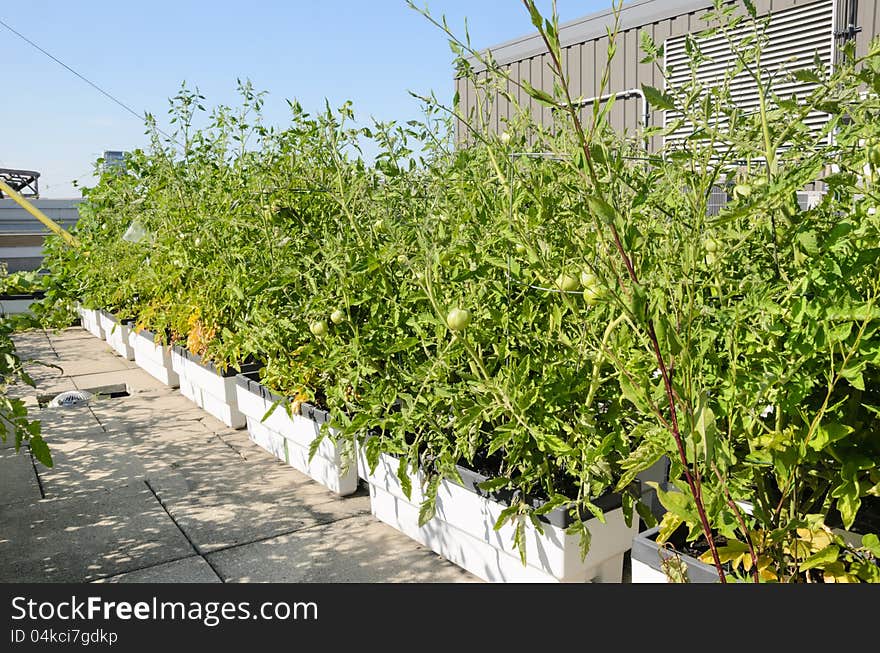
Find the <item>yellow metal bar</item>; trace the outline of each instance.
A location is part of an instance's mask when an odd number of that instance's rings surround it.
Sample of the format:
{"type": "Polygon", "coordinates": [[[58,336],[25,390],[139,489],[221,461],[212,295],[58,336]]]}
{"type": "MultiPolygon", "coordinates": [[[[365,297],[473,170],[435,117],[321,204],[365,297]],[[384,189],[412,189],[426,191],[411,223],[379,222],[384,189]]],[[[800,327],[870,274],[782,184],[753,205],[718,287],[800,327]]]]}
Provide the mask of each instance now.
{"type": "Polygon", "coordinates": [[[0,180],[0,190],[7,195],[53,232],[60,236],[71,246],[79,246],[78,240],[57,223],[47,216],[1,179],[0,180]]]}

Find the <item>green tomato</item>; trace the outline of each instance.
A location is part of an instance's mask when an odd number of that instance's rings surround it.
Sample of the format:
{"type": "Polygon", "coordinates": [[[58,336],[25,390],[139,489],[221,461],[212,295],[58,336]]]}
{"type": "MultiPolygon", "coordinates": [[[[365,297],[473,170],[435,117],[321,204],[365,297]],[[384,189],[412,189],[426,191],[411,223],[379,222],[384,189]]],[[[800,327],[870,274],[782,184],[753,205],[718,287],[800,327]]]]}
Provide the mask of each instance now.
{"type": "Polygon", "coordinates": [[[717,253],[720,247],[719,241],[711,236],[704,239],[702,244],[705,251],[709,253],[713,254],[717,253]]]}
{"type": "Polygon", "coordinates": [[[556,279],[556,287],[560,290],[566,292],[573,292],[578,290],[580,286],[578,279],[564,273],[556,279]]]}
{"type": "Polygon", "coordinates": [[[518,255],[522,255],[526,254],[527,250],[527,249],[524,244],[518,243],[515,246],[515,250],[518,255]]]}
{"type": "Polygon", "coordinates": [[[746,198],[752,195],[752,187],[747,184],[739,184],[734,187],[733,191],[734,197],[739,198],[746,198]]]}
{"type": "Polygon", "coordinates": [[[453,331],[462,331],[470,324],[471,318],[471,313],[467,310],[457,308],[453,308],[448,314],[446,320],[448,327],[453,331]]]}
{"type": "Polygon", "coordinates": [[[605,290],[598,276],[589,270],[581,271],[580,282],[584,289],[583,296],[587,304],[594,305],[603,299],[605,294],[605,290]]]}
{"type": "Polygon", "coordinates": [[[328,326],[325,320],[321,320],[310,323],[310,330],[313,335],[320,338],[328,334],[328,326]]]}
{"type": "Polygon", "coordinates": [[[341,309],[336,309],[330,316],[331,321],[335,324],[339,324],[346,320],[346,316],[345,312],[341,309]]]}

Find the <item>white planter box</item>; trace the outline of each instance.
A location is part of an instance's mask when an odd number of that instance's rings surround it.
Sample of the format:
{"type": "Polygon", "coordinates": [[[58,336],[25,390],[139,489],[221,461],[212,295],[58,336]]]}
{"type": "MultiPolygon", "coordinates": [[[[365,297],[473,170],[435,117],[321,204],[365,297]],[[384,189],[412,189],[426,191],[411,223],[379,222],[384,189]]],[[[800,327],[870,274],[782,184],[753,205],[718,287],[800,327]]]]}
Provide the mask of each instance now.
{"type": "Polygon", "coordinates": [[[345,496],[356,492],[358,481],[358,464],[353,458],[344,471],[345,463],[339,447],[327,436],[322,440],[314,456],[309,460],[310,445],[320,432],[321,426],[327,419],[327,414],[310,406],[302,408],[305,415],[297,414],[289,415],[283,404],[279,405],[266,420],[261,420],[274,404],[281,399],[259,384],[255,374],[237,376],[236,388],[238,408],[246,417],[250,439],[270,453],[339,495],[345,496]]]}
{"type": "Polygon", "coordinates": [[[172,369],[171,348],[155,342],[155,337],[152,332],[145,330],[138,332],[130,330],[129,342],[134,353],[134,359],[138,366],[158,380],[172,388],[178,388],[180,384],[179,375],[172,369]]]}
{"type": "MultiPolygon", "coordinates": [[[[171,351],[171,369],[178,375],[180,391],[186,397],[231,428],[240,429],[246,427],[246,416],[238,409],[235,376],[238,370],[228,370],[221,375],[211,363],[203,363],[200,357],[175,346],[171,351]]],[[[244,371],[251,371],[254,366],[249,366],[244,371]]]]}
{"type": "Polygon", "coordinates": [[[115,317],[104,311],[98,311],[101,328],[105,336],[105,339],[115,352],[127,360],[134,360],[134,353],[133,349],[129,343],[129,338],[130,328],[127,324],[119,322],[115,317]]]}
{"type": "Polygon", "coordinates": [[[101,326],[101,321],[99,317],[100,312],[94,309],[88,309],[81,306],[78,309],[80,315],[83,328],[99,339],[106,340],[104,332],[101,326]]]}
{"type": "MultiPolygon", "coordinates": [[[[631,555],[632,583],[669,583],[668,578],[662,570],[662,562],[675,554],[667,548],[658,546],[655,540],[659,528],[655,527],[638,534],[634,537],[631,555]]],[[[688,578],[691,583],[714,583],[719,582],[718,574],[714,566],[706,564],[686,554],[679,554],[686,566],[688,578]]]]}
{"type": "MultiPolygon", "coordinates": [[[[421,474],[411,475],[412,497],[407,500],[397,477],[399,459],[382,453],[375,471],[370,473],[362,446],[358,452],[361,467],[369,483],[372,514],[382,521],[484,580],[494,582],[622,582],[624,554],[631,546],[639,525],[638,517],[634,515],[632,526],[626,527],[621,507],[607,510],[605,525],[594,518],[587,523],[593,539],[585,560],[580,557],[579,536],[566,534],[562,524],[543,523],[543,536],[528,521],[526,527],[526,567],[522,564],[518,550],[513,546],[514,524],[508,523],[496,532],[494,526],[501,512],[506,506],[449,480],[440,481],[434,518],[423,527],[418,526],[419,507],[422,500],[421,474]]],[[[563,518],[560,510],[553,521],[563,518]]]]}
{"type": "Polygon", "coordinates": [[[27,295],[4,295],[0,297],[0,315],[8,316],[29,313],[31,304],[43,298],[41,296],[27,295]]]}

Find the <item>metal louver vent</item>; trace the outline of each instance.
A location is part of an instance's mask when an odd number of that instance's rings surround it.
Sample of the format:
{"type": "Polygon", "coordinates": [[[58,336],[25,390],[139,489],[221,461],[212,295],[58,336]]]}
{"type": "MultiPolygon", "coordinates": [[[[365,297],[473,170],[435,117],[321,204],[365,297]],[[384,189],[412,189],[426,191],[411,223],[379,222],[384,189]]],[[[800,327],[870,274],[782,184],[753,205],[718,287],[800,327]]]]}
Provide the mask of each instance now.
{"type": "MultiPolygon", "coordinates": [[[[805,68],[814,69],[817,56],[826,70],[831,70],[834,62],[834,40],[835,0],[822,0],[817,2],[773,13],[766,31],[768,42],[760,55],[764,74],[775,74],[781,69],[793,71],[805,68]]],[[[726,72],[734,66],[735,56],[724,36],[695,39],[701,51],[708,59],[699,65],[697,73],[699,81],[708,86],[716,86],[723,83],[726,72]]],[[[686,35],[668,39],[665,46],[666,68],[672,70],[667,80],[667,88],[681,86],[690,82],[691,76],[686,49],[686,35]]],[[[747,71],[737,75],[730,83],[731,97],[738,107],[745,111],[757,111],[759,105],[756,84],[747,71]]],[[[805,97],[817,87],[815,83],[777,80],[773,86],[773,92],[784,97],[805,97]]],[[[685,120],[666,136],[666,144],[675,146],[694,132],[694,126],[685,120]]],[[[827,114],[813,111],[804,122],[815,130],[819,130],[828,120],[827,114]]],[[[666,110],[664,125],[668,128],[681,118],[681,114],[666,110]]],[[[735,42],[747,35],[747,26],[732,31],[735,42]]]]}

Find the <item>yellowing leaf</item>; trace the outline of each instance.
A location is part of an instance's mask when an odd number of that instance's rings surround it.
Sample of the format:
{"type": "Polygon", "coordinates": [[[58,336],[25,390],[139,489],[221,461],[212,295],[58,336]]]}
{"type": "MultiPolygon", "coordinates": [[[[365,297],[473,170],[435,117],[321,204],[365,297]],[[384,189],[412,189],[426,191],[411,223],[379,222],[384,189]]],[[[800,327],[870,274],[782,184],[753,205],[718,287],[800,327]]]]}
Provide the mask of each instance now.
{"type": "Polygon", "coordinates": [[[834,545],[830,545],[806,559],[806,560],[799,565],[802,571],[819,567],[826,570],[838,560],[840,550],[838,546],[834,545]]]}

